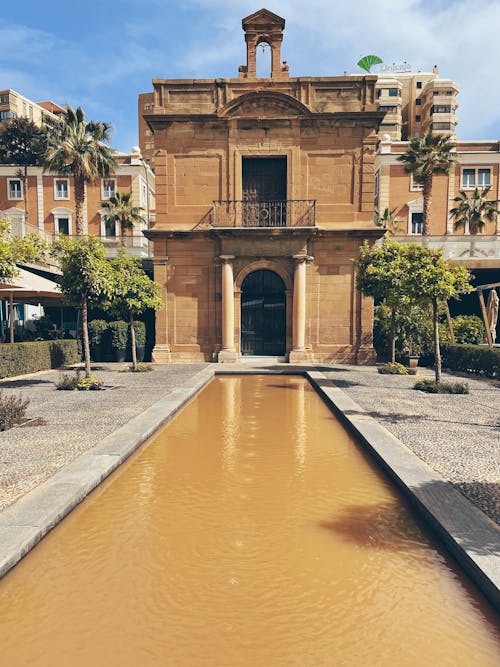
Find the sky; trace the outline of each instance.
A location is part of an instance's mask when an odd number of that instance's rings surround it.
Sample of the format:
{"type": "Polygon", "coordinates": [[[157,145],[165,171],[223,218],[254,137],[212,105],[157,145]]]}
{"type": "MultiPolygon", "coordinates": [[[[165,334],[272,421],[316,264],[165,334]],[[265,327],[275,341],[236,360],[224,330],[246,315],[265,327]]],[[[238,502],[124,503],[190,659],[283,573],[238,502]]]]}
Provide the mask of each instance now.
{"type": "Polygon", "coordinates": [[[268,0],[263,5],[243,0],[73,0],[24,0],[17,4],[2,2],[0,9],[0,89],[12,88],[33,101],[51,100],[61,105],[82,106],[89,119],[113,124],[112,146],[127,153],[137,142],[137,98],[139,93],[152,91],[152,78],[192,78],[237,77],[238,68],[247,58],[240,20],[264,6],[286,19],[282,56],[289,64],[290,76],[331,76],[361,72],[355,63],[365,54],[377,54],[387,64],[408,62],[414,71],[431,71],[434,64],[438,64],[441,77],[454,79],[460,86],[457,135],[461,140],[500,139],[500,89],[498,71],[500,60],[500,1],[455,0],[362,0],[339,2],[332,0],[268,0]]]}

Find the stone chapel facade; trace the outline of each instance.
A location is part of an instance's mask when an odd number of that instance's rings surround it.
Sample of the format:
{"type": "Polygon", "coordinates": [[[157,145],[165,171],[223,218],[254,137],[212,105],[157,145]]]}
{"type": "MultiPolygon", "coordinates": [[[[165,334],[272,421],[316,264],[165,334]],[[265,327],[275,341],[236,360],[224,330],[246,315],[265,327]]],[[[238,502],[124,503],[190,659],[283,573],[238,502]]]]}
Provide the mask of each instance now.
{"type": "Polygon", "coordinates": [[[274,356],[293,363],[332,362],[366,363],[372,360],[372,302],[356,292],[354,262],[363,239],[375,240],[382,233],[373,225],[374,161],[377,128],[384,113],[378,112],[375,97],[376,76],[290,77],[287,64],[281,62],[281,46],[285,21],[264,8],[243,20],[248,62],[239,68],[239,78],[182,80],[153,79],[154,92],[139,96],[148,101],[142,115],[154,142],[154,165],[156,177],[156,223],[147,234],[153,244],[154,274],[164,293],[164,309],[156,314],[155,362],[236,361],[246,356],[274,356]],[[257,78],[256,50],[261,42],[270,45],[272,59],[270,78],[257,78]]]}

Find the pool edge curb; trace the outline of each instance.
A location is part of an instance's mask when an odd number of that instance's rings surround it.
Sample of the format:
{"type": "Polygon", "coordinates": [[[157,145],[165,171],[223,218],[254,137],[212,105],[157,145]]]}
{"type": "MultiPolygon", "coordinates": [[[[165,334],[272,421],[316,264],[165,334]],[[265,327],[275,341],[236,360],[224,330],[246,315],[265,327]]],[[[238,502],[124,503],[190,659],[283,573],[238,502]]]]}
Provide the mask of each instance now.
{"type": "Polygon", "coordinates": [[[434,533],[496,610],[500,610],[500,529],[478,508],[448,482],[420,459],[395,436],[372,417],[322,372],[304,369],[304,374],[318,393],[344,424],[357,438],[363,447],[368,450],[426,522],[434,533]]]}
{"type": "Polygon", "coordinates": [[[214,378],[216,369],[209,366],[200,371],[158,400],[123,426],[110,433],[90,449],[80,455],[0,513],[0,580],[25,556],[59,523],[128,458],[159,428],[168,421],[214,378]]]}

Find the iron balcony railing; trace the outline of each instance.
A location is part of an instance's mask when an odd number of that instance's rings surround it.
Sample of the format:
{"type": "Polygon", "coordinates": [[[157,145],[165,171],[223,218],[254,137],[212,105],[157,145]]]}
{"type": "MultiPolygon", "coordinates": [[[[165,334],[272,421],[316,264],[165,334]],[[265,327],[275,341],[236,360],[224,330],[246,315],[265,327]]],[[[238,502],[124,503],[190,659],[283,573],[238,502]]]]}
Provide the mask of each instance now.
{"type": "Polygon", "coordinates": [[[261,227],[283,227],[314,226],[316,200],[280,200],[264,202],[256,202],[237,200],[227,200],[225,201],[214,201],[211,218],[212,226],[221,228],[242,227],[256,228],[261,227]]]}

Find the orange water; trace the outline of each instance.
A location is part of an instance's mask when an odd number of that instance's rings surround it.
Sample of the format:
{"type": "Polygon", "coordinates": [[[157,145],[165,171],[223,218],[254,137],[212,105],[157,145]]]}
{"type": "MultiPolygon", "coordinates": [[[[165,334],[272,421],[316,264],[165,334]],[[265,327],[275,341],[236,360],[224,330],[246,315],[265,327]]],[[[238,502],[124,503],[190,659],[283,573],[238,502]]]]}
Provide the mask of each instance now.
{"type": "Polygon", "coordinates": [[[493,612],[414,521],[404,503],[361,451],[304,379],[255,376],[216,379],[207,389],[45,539],[0,584],[0,665],[10,666],[183,666],[319,667],[324,666],[476,666],[500,664],[500,645],[493,612]]]}

